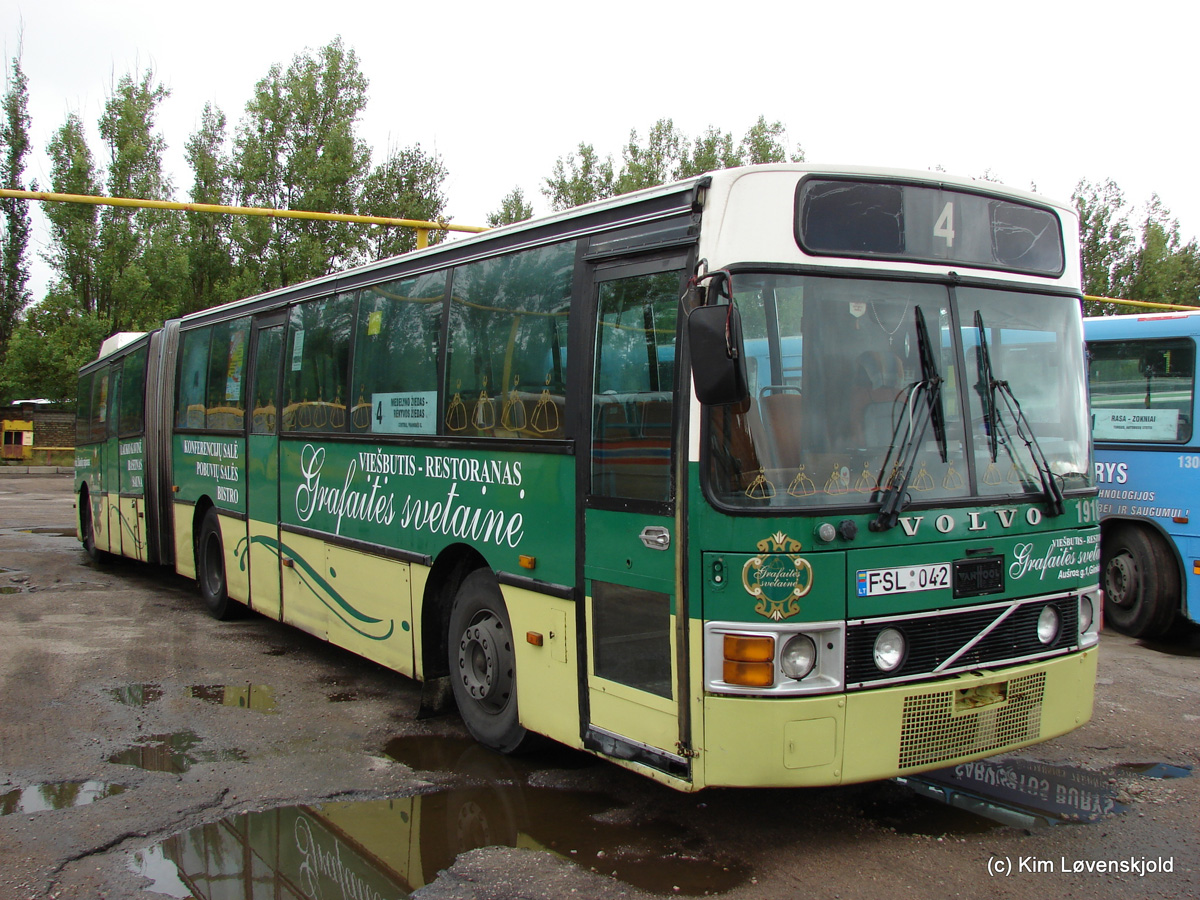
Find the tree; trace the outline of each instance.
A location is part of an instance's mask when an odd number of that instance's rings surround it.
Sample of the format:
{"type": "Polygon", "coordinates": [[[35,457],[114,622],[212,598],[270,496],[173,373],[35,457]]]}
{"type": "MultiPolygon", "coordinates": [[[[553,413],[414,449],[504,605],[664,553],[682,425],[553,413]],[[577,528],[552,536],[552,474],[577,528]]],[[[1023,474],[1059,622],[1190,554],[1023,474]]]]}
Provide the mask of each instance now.
{"type": "MultiPolygon", "coordinates": [[[[781,163],[790,160],[783,142],[786,136],[786,130],[781,122],[767,123],[764,116],[760,115],[754,125],[748,130],[741,143],[742,154],[746,164],[781,163]]],[[[803,162],[805,157],[802,148],[798,145],[790,158],[791,162],[803,162]]]]}
{"type": "MultiPolygon", "coordinates": [[[[186,313],[211,307],[234,298],[232,284],[234,273],[231,220],[229,216],[188,212],[186,216],[187,225],[184,241],[187,253],[190,290],[181,311],[186,313]]],[[[221,111],[207,103],[203,110],[200,128],[185,144],[186,155],[193,174],[193,184],[189,191],[190,202],[217,205],[229,205],[231,191],[229,172],[230,162],[225,151],[226,139],[226,117],[221,111]]]]}
{"type": "MultiPolygon", "coordinates": [[[[97,312],[110,321],[114,330],[145,329],[157,326],[164,318],[179,313],[187,289],[186,254],[182,246],[181,217],[169,211],[105,206],[100,213],[97,312]]],[[[153,72],[147,69],[138,80],[126,73],[106,102],[98,129],[108,148],[107,189],[110,196],[161,200],[170,198],[172,187],[162,168],[166,141],[153,130],[157,109],[170,92],[154,80],[153,72]]]]}
{"type": "Polygon", "coordinates": [[[1143,222],[1141,243],[1133,257],[1132,273],[1128,281],[1126,299],[1144,300],[1195,306],[1200,295],[1200,251],[1195,240],[1185,244],[1181,240],[1178,223],[1156,194],[1151,196],[1143,222]]]}
{"type": "Polygon", "coordinates": [[[523,191],[517,186],[512,191],[502,199],[500,208],[488,214],[486,223],[491,227],[497,227],[522,221],[533,216],[534,212],[532,206],[525,201],[523,191]]]}
{"type": "MultiPolygon", "coordinates": [[[[601,161],[591,144],[579,143],[577,159],[574,153],[558,159],[551,177],[546,179],[542,191],[555,210],[562,210],[588,202],[733,166],[789,161],[784,142],[786,131],[781,122],[768,123],[761,114],[735,148],[731,134],[711,126],[693,142],[667,118],[660,119],[650,128],[645,145],[641,144],[635,128],[622,151],[622,168],[615,174],[611,157],[601,161]]],[[[796,163],[804,160],[803,149],[798,145],[789,160],[796,163]]]]}
{"type": "Polygon", "coordinates": [[[64,282],[60,282],[42,301],[28,308],[13,333],[4,363],[0,367],[0,398],[43,397],[57,401],[73,401],[76,395],[78,368],[95,358],[102,340],[109,333],[108,322],[93,312],[83,310],[64,282]]]}
{"type": "MultiPolygon", "coordinates": [[[[357,56],[337,39],[313,54],[307,51],[296,56],[285,73],[277,63],[257,85],[235,137],[232,173],[240,204],[308,211],[355,213],[369,165],[369,149],[356,133],[356,121],[366,105],[367,80],[359,70],[357,56]]],[[[234,235],[242,270],[241,287],[246,293],[280,287],[328,273],[351,262],[365,250],[361,226],[344,223],[252,217],[234,222],[234,235]]]]}
{"type": "Polygon", "coordinates": [[[611,196],[615,193],[615,179],[611,156],[601,162],[592,145],[581,142],[578,146],[578,160],[573,153],[556,161],[552,176],[546,179],[541,192],[550,200],[552,210],[559,211],[611,196]]]}
{"type": "Polygon", "coordinates": [[[743,165],[743,158],[739,147],[735,147],[731,134],[710,126],[703,134],[695,139],[691,152],[687,154],[681,164],[679,176],[683,178],[702,174],[706,172],[743,165]]]}
{"type": "MultiPolygon", "coordinates": [[[[1119,187],[1111,179],[1097,185],[1081,179],[1072,196],[1080,221],[1080,249],[1083,289],[1085,295],[1121,298],[1125,296],[1133,270],[1134,236],[1129,224],[1124,197],[1119,187]]],[[[1118,310],[1113,305],[1089,303],[1088,314],[1110,313],[1118,310]]]]}
{"type": "MultiPolygon", "coordinates": [[[[440,157],[426,154],[418,145],[402,149],[391,148],[384,162],[373,168],[365,180],[359,205],[361,214],[426,221],[443,221],[447,200],[441,189],[448,173],[440,157]]],[[[371,261],[415,250],[417,237],[414,229],[386,226],[366,226],[370,231],[365,233],[366,256],[371,261]]],[[[435,243],[444,238],[446,232],[430,232],[430,243],[435,243]]]]}
{"type": "Polygon", "coordinates": [[[629,140],[623,151],[623,166],[617,178],[615,193],[621,194],[670,182],[678,179],[688,140],[674,125],[673,120],[667,118],[658,120],[648,131],[646,146],[641,146],[638,142],[636,129],[631,130],[629,140]]]}
{"type": "MultiPolygon", "coordinates": [[[[5,230],[0,239],[0,362],[4,359],[7,347],[21,311],[31,301],[28,289],[29,271],[26,257],[31,228],[27,201],[5,198],[0,201],[0,207],[5,217],[5,230]]],[[[13,58],[3,102],[4,115],[0,125],[0,146],[4,149],[0,161],[0,186],[12,190],[24,190],[25,160],[30,148],[29,130],[31,122],[28,110],[28,85],[18,56],[13,58]]]]}
{"type": "MultiPolygon", "coordinates": [[[[69,203],[52,203],[45,207],[50,233],[50,249],[44,256],[56,274],[60,293],[70,296],[84,313],[97,312],[96,261],[94,251],[99,235],[97,206],[69,203]]],[[[93,195],[102,193],[98,174],[85,136],[83,123],[77,114],[69,113],[66,121],[53,136],[47,149],[51,164],[51,188],[54,192],[93,195]]]]}

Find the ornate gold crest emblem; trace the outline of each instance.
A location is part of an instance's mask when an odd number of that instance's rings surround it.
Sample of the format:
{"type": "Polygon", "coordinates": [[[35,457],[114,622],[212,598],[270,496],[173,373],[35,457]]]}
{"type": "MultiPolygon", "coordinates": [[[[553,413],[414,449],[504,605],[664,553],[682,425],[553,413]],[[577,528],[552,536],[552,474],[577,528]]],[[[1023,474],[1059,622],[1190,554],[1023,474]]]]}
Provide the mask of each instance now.
{"type": "Polygon", "coordinates": [[[757,543],[759,554],[749,559],[743,567],[742,580],[745,590],[756,599],[755,612],[776,622],[791,617],[800,611],[799,600],[809,592],[813,583],[813,571],[807,560],[797,554],[803,546],[780,531],[757,543]]]}

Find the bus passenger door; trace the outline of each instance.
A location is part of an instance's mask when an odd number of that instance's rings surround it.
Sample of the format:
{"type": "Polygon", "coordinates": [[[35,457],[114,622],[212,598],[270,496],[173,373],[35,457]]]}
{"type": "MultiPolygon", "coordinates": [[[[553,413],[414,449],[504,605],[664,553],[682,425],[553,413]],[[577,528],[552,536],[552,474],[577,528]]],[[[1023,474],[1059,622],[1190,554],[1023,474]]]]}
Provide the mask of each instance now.
{"type": "Polygon", "coordinates": [[[246,481],[248,520],[248,548],[251,608],[268,616],[281,619],[279,462],[278,445],[280,382],[284,321],[282,314],[256,321],[254,329],[254,365],[249,397],[250,426],[247,447],[246,481]]]}
{"type": "Polygon", "coordinates": [[[685,260],[679,255],[595,265],[593,277],[596,320],[591,367],[590,451],[582,473],[585,595],[584,626],[587,719],[582,736],[586,747],[616,758],[633,760],[683,779],[691,771],[683,749],[690,743],[680,724],[686,720],[686,667],[680,665],[679,625],[687,620],[676,589],[682,561],[675,483],[677,410],[674,405],[677,313],[684,282],[685,260]]]}

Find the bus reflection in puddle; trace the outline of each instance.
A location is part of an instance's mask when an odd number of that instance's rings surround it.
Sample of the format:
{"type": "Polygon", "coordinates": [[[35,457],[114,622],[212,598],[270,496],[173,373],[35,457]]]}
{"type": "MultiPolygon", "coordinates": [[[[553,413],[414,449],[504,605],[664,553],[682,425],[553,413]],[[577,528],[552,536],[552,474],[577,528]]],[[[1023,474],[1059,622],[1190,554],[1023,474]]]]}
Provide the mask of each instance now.
{"type": "MultiPolygon", "coordinates": [[[[1004,825],[1032,828],[1068,822],[1092,823],[1127,810],[1119,789],[1118,780],[1113,774],[1020,759],[1000,759],[979,761],[894,780],[919,795],[1004,825]]],[[[1138,771],[1133,766],[1122,769],[1149,777],[1181,777],[1158,774],[1169,769],[1187,774],[1187,770],[1159,765],[1138,771]]]]}
{"type": "MultiPolygon", "coordinates": [[[[131,868],[152,881],[149,891],[204,900],[216,897],[286,896],[293,897],[353,896],[403,897],[436,879],[462,853],[481,847],[509,847],[549,851],[582,867],[652,893],[697,896],[719,894],[741,885],[750,877],[747,867],[725,858],[697,834],[674,822],[644,817],[606,793],[530,786],[510,761],[461,740],[435,737],[392,741],[387,755],[426,771],[452,771],[480,783],[409,797],[363,801],[342,801],[240,814],[177,835],[134,856],[131,868]]],[[[554,754],[554,763],[571,766],[573,757],[554,754]]],[[[530,764],[518,762],[522,774],[530,764]]]]}

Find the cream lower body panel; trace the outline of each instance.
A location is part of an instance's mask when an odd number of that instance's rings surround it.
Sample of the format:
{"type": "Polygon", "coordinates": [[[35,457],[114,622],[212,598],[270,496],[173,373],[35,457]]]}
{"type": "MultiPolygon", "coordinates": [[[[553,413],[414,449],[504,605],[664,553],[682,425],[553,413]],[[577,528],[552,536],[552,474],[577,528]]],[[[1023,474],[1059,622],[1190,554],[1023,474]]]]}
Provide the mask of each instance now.
{"type": "Polygon", "coordinates": [[[914,773],[1018,749],[1068,732],[1084,724],[1091,717],[1098,648],[1065,657],[988,674],[961,676],[938,681],[825,697],[786,699],[708,695],[704,698],[701,752],[694,769],[698,786],[761,786],[792,787],[855,783],[914,773]],[[1006,683],[1006,700],[972,708],[958,708],[955,702],[961,691],[998,683],[1006,683]]]}

